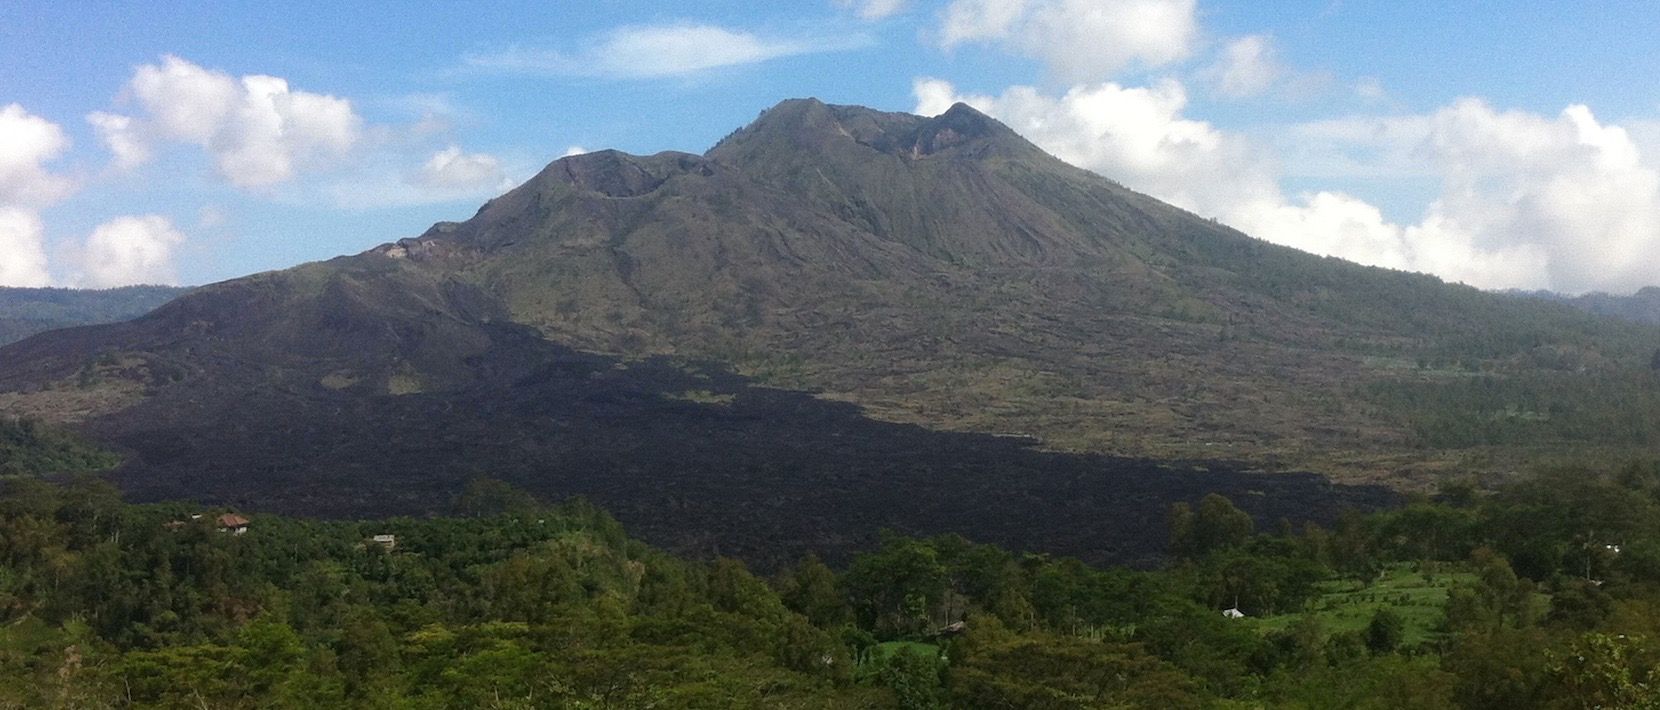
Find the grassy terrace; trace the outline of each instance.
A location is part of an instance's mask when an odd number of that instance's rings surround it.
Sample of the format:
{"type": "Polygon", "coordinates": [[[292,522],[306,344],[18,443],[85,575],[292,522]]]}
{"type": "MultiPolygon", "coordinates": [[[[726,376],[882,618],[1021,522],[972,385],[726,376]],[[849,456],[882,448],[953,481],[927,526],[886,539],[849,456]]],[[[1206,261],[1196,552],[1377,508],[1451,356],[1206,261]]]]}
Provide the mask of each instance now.
{"type": "Polygon", "coordinates": [[[1285,630],[1304,614],[1313,614],[1328,633],[1340,633],[1364,630],[1379,609],[1391,608],[1406,621],[1403,646],[1412,647],[1443,636],[1444,610],[1450,589],[1476,584],[1475,575],[1460,565],[1398,563],[1386,567],[1377,579],[1364,583],[1349,579],[1329,580],[1320,584],[1320,595],[1313,599],[1303,612],[1268,616],[1253,621],[1262,632],[1285,630]]]}

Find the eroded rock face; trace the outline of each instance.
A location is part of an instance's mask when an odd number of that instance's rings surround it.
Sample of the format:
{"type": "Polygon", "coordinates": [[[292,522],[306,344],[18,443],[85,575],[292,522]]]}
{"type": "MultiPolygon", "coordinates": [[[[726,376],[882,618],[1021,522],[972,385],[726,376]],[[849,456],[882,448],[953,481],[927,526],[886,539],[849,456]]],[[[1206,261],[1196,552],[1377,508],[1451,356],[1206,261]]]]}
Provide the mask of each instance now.
{"type": "Polygon", "coordinates": [[[915,157],[928,156],[978,140],[992,139],[998,132],[1008,130],[988,117],[963,103],[956,103],[945,113],[926,122],[917,128],[912,144],[911,154],[915,157]]]}
{"type": "Polygon", "coordinates": [[[632,197],[651,192],[661,185],[665,178],[648,172],[636,162],[614,152],[599,152],[565,159],[561,164],[563,170],[562,177],[572,185],[584,190],[595,192],[611,197],[632,197]]]}
{"type": "MultiPolygon", "coordinates": [[[[455,242],[443,238],[447,232],[436,225],[420,237],[403,239],[373,248],[368,253],[381,255],[391,259],[419,262],[430,262],[451,259],[461,256],[464,252],[455,242]]],[[[456,223],[439,223],[451,227],[456,223]]]]}

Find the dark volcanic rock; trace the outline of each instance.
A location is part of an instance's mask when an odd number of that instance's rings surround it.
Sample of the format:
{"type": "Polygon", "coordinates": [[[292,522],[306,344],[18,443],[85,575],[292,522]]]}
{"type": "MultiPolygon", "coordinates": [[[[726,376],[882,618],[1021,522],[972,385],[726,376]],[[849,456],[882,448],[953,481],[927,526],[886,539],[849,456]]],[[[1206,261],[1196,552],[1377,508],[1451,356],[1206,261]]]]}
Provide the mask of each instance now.
{"type": "MultiPolygon", "coordinates": [[[[507,329],[487,360],[524,348],[517,362],[479,362],[516,375],[501,385],[448,393],[364,396],[271,390],[213,409],[184,407],[171,396],[153,399],[123,416],[94,424],[93,431],[129,450],[133,458],[115,479],[139,499],[193,498],[234,504],[247,509],[331,517],[443,512],[472,476],[496,477],[552,500],[579,495],[595,501],[648,541],[682,553],[737,556],[763,566],[792,561],[810,551],[837,561],[873,543],[882,528],[920,535],[951,533],[1016,549],[1078,556],[1093,562],[1148,563],[1163,550],[1168,506],[1215,491],[1228,495],[1267,526],[1280,518],[1329,522],[1344,508],[1387,505],[1393,496],[1378,488],[1336,486],[1313,474],[1246,474],[1225,463],[1172,462],[1041,452],[1020,438],[938,432],[870,420],[849,404],[826,402],[803,393],[757,387],[716,367],[657,359],[629,363],[569,351],[507,329]]],[[[192,398],[188,384],[176,396],[192,398]]]]}

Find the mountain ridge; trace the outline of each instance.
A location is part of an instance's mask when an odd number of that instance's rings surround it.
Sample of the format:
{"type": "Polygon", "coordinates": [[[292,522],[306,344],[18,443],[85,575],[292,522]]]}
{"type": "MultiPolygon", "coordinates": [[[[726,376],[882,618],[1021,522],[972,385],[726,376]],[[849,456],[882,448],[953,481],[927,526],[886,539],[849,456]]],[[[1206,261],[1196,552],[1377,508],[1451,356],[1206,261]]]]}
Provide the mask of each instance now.
{"type": "Polygon", "coordinates": [[[1599,292],[1570,296],[1547,291],[1525,291],[1511,292],[1523,297],[1536,298],[1565,303],[1592,314],[1660,326],[1660,286],[1649,286],[1625,296],[1599,292]]]}
{"type": "Polygon", "coordinates": [[[185,287],[137,285],[105,289],[0,287],[0,345],[15,342],[36,333],[62,328],[120,321],[141,315],[177,296],[190,291],[185,287]]]}

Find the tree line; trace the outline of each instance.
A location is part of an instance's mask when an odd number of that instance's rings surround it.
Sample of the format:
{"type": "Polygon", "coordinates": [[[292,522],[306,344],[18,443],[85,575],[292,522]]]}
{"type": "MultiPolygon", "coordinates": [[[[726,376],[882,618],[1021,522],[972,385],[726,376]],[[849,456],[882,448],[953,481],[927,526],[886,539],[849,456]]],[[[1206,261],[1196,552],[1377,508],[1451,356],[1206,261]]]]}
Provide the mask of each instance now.
{"type": "Polygon", "coordinates": [[[1547,471],[1489,492],[1458,484],[1394,510],[1347,516],[1333,526],[1260,525],[1215,494],[1170,510],[1170,561],[1158,569],[1096,568],[1072,559],[1009,551],[949,536],[922,539],[893,535],[838,570],[814,558],[760,575],[735,559],[681,559],[634,540],[606,513],[578,500],[546,505],[496,482],[475,481],[454,518],[323,521],[251,514],[242,535],[215,510],[187,504],[130,505],[106,484],[87,477],[58,484],[14,478],[0,492],[0,707],[771,708],[1013,708],[1226,707],[1378,708],[1657,707],[1660,695],[1660,466],[1644,463],[1607,471],[1547,471]],[[1383,581],[1420,578],[1436,605],[1415,605],[1383,581]]]}

